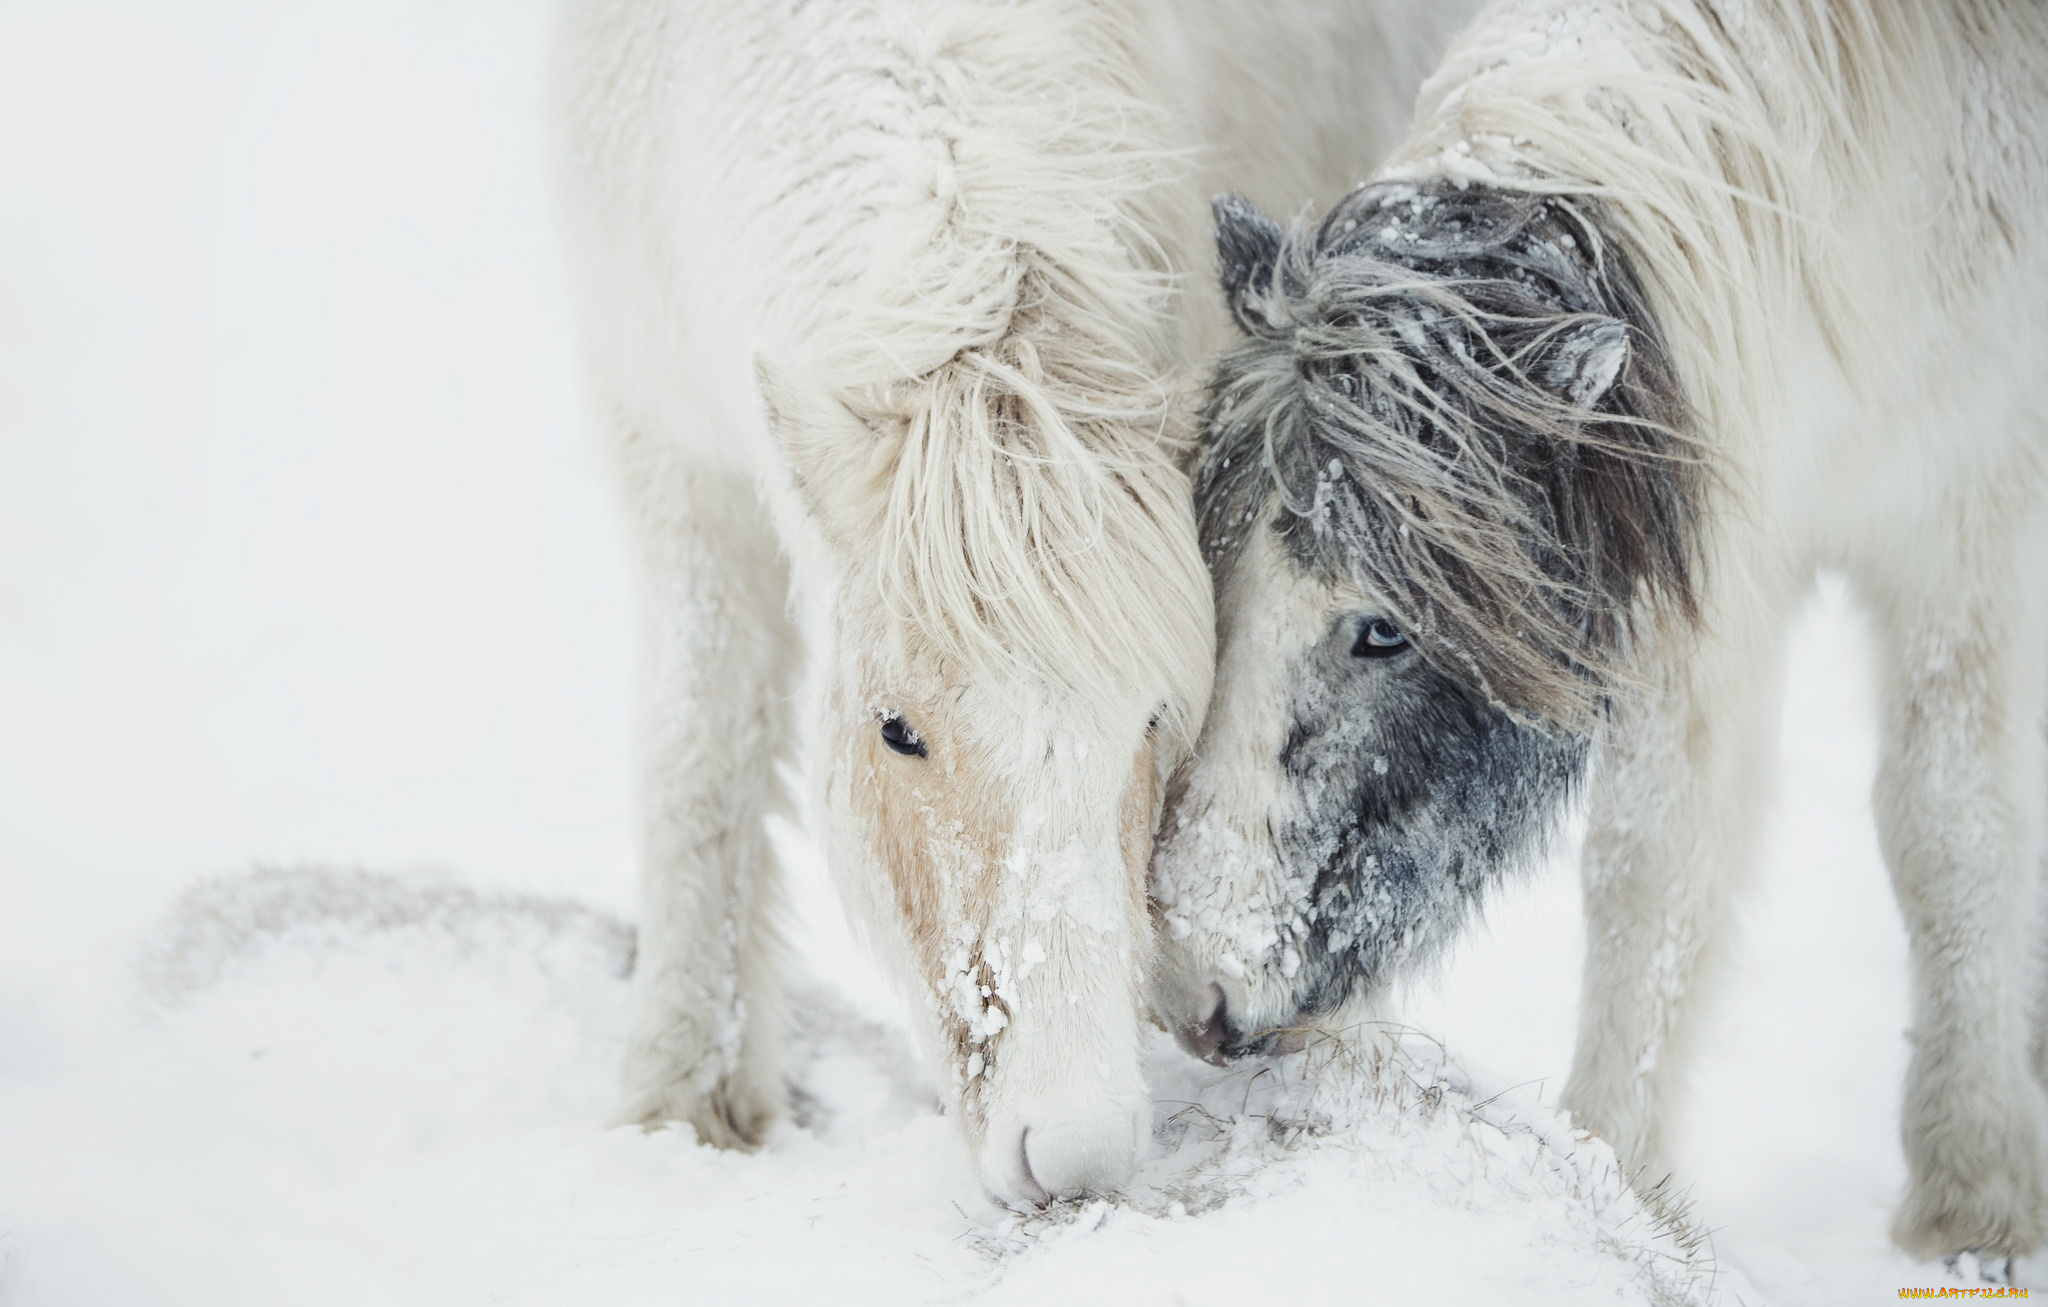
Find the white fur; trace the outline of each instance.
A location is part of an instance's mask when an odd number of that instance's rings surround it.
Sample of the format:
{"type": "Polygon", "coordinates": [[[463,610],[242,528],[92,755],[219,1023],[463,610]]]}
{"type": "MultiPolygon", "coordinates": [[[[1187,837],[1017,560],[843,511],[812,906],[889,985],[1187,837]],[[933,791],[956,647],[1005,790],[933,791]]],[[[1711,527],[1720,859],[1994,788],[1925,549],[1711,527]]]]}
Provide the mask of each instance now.
{"type": "Polygon", "coordinates": [[[1600,741],[1584,865],[1588,950],[1578,1050],[1566,1097],[1576,1114],[1654,1179],[1665,1172],[1662,1131],[1681,1071],[1691,1002],[1754,852],[1788,621],[1817,566],[1845,569],[1873,614],[1883,653],[1883,760],[1875,811],[1914,953],[1913,1053],[1903,1125],[1911,1182],[1893,1232],[1914,1253],[2030,1251],[2048,1232],[2048,1117],[2028,1029],[2038,1010],[2036,891],[2048,794],[2042,726],[2048,667],[2048,95],[2048,12],[2033,3],[1896,0],[1573,3],[1497,3],[1464,37],[1425,88],[1418,125],[1392,171],[1600,194],[1640,252],[1640,270],[1717,464],[1708,509],[1701,630],[1650,643],[1639,660],[1650,692],[1624,698],[1600,741]]]}
{"type": "Polygon", "coordinates": [[[1172,766],[1201,718],[1211,672],[1211,609],[1179,463],[1195,361],[1223,335],[1207,269],[1206,195],[1228,184],[1286,212],[1334,199],[1381,156],[1425,66],[1465,7],[1375,0],[1245,6],[1229,0],[700,0],[575,0],[562,30],[565,139],[598,397],[615,436],[636,526],[646,620],[644,903],[621,1119],[686,1120],[719,1145],[756,1144],[780,1107],[781,984],[774,931],[776,876],[761,824],[778,803],[777,763],[793,756],[800,624],[821,663],[812,729],[828,854],[858,919],[930,1014],[926,1033],[990,1188],[1017,1201],[1116,1185],[1135,1161],[1145,1118],[1134,993],[1147,939],[1130,803],[1153,804],[1152,766],[1172,766]],[[876,744],[877,722],[892,714],[917,725],[931,756],[899,759],[876,744]]]}

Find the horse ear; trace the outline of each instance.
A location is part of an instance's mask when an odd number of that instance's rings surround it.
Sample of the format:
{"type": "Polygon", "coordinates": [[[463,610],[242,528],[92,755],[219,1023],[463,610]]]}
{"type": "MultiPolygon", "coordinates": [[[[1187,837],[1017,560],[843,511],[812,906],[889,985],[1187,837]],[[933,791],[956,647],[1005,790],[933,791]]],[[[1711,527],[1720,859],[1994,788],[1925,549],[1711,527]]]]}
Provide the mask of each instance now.
{"type": "Polygon", "coordinates": [[[1215,196],[1211,204],[1215,223],[1219,274],[1226,301],[1235,320],[1246,334],[1262,334],[1273,329],[1271,319],[1255,305],[1257,301],[1269,299],[1284,235],[1280,227],[1261,213],[1249,200],[1233,192],[1215,196]]]}
{"type": "Polygon", "coordinates": [[[1595,409],[1617,381],[1628,360],[1630,350],[1628,325],[1614,318],[1599,318],[1570,330],[1551,344],[1538,368],[1538,379],[1549,389],[1578,408],[1595,409]]]}
{"type": "Polygon", "coordinates": [[[813,396],[810,390],[793,381],[785,371],[758,352],[752,357],[756,385],[767,427],[776,442],[804,508],[833,540],[842,540],[858,532],[864,515],[873,507],[866,492],[872,487],[876,444],[874,433],[844,406],[828,398],[813,396]]]}

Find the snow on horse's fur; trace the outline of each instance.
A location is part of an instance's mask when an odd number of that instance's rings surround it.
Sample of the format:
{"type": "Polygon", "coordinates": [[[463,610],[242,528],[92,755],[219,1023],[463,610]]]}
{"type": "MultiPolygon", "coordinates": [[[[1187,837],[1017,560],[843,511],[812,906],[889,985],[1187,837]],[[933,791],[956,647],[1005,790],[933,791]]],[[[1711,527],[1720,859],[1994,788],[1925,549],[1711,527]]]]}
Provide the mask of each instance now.
{"type": "Polygon", "coordinates": [[[562,28],[565,149],[586,284],[595,391],[616,437],[637,540],[647,630],[640,949],[621,1118],[688,1121],[710,1142],[750,1147],[782,1109],[783,1006],[776,873],[763,822],[781,805],[777,765],[795,753],[800,644],[820,659],[810,737],[826,854],[858,921],[929,1017],[925,1033],[986,1184],[1022,1203],[1118,1184],[1134,1163],[1148,1111],[1139,1059],[1139,976],[1149,948],[1143,882],[1159,788],[1200,724],[1213,668],[1212,610],[1185,478],[1188,376],[1225,321],[1203,278],[1185,295],[1181,279],[1205,262],[1201,195],[1226,180],[1290,208],[1343,192],[1390,146],[1414,87],[1463,5],[1153,0],[578,1],[562,28]]]}
{"type": "Polygon", "coordinates": [[[1592,787],[1584,869],[1588,956],[1569,1106],[1653,1180],[1665,1174],[1661,1132],[1682,1071],[1689,1012],[1756,846],[1787,628],[1817,567],[1847,572],[1882,641],[1883,750],[1875,815],[1914,958],[1913,1049],[1902,1124],[1911,1181],[1893,1235],[1914,1253],[2030,1251],[2048,1232],[2037,899],[2047,800],[2048,584],[2048,11],[2027,3],[1502,0],[1474,23],[1423,89],[1417,126],[1388,169],[1317,224],[1285,233],[1239,201],[1218,202],[1225,290],[1247,339],[1220,366],[1196,491],[1219,603],[1219,675],[1196,757],[1173,785],[1154,865],[1162,947],[1157,996],[1195,1050],[1216,1056],[1287,1045],[1299,1024],[1342,1020],[1451,935],[1492,881],[1539,849],[1582,776],[1592,787]]]}

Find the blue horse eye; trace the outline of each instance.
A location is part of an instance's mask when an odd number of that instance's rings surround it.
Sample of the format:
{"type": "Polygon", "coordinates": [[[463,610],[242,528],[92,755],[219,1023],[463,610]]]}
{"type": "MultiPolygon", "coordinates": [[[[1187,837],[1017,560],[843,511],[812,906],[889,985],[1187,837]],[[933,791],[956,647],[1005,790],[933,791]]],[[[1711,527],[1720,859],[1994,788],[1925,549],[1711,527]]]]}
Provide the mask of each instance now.
{"type": "Polygon", "coordinates": [[[885,744],[898,754],[923,758],[928,756],[927,746],[901,717],[890,716],[881,723],[880,734],[885,744]]]}
{"type": "Polygon", "coordinates": [[[1406,650],[1409,642],[1404,633],[1386,618],[1370,618],[1362,625],[1351,650],[1353,656],[1365,658],[1384,658],[1394,656],[1406,650]]]}

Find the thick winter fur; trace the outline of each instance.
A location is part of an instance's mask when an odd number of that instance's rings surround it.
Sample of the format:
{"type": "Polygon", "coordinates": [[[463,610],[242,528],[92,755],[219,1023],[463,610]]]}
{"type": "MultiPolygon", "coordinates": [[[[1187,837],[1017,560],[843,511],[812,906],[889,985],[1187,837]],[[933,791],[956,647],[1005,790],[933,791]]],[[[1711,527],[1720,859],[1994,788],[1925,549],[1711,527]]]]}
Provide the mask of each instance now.
{"type": "Polygon", "coordinates": [[[562,28],[565,143],[586,285],[596,391],[616,435],[639,543],[648,633],[642,949],[620,1115],[630,1121],[686,1120],[721,1146],[758,1144],[783,1106],[776,874],[763,829],[800,734],[793,702],[804,643],[817,663],[809,731],[826,852],[858,920],[927,1014],[927,1040],[987,1185],[1015,1203],[1115,1186],[1134,1163],[1148,1112],[1138,1059],[1139,975],[1150,954],[1143,884],[1161,775],[1183,759],[1205,708],[1213,662],[1211,602],[1184,471],[1196,361],[1223,340],[1223,307],[1207,284],[1202,195],[1227,182],[1288,210],[1341,195],[1377,160],[1461,6],[1370,0],[1247,7],[1223,0],[576,0],[562,28]]]}
{"type": "Polygon", "coordinates": [[[1579,1045],[1566,1101],[1651,1181],[1666,1174],[1661,1131],[1682,1073],[1688,1014],[1751,858],[1768,776],[1784,631],[1817,568],[1843,569],[1870,608],[1883,650],[1884,753],[1874,806],[1914,960],[1913,1054],[1902,1126],[1911,1180],[1893,1235],[1914,1253],[2031,1251],[2048,1232],[2037,896],[2047,798],[2048,584],[2048,11],[2025,2],[1525,0],[1493,5],[1424,87],[1417,125],[1390,167],[1318,225],[1285,234],[1236,201],[1218,206],[1222,275],[1246,341],[1220,367],[1197,492],[1219,603],[1219,676],[1195,760],[1174,780],[1153,874],[1163,941],[1158,1000],[1204,1053],[1273,1047],[1302,1022],[1338,1021],[1447,938],[1493,881],[1537,851],[1584,770],[1591,804],[1584,867],[1588,954],[1579,1045]]]}

